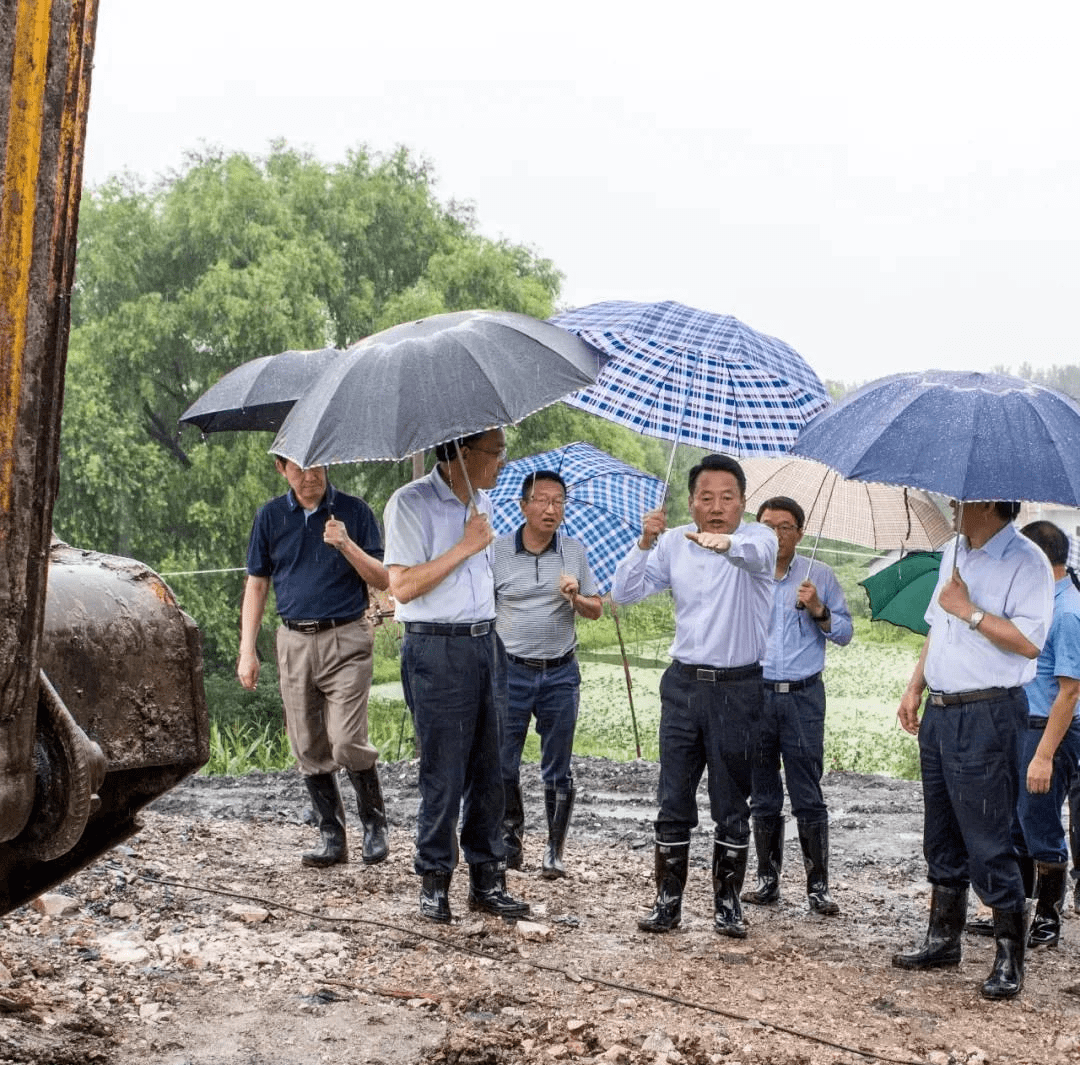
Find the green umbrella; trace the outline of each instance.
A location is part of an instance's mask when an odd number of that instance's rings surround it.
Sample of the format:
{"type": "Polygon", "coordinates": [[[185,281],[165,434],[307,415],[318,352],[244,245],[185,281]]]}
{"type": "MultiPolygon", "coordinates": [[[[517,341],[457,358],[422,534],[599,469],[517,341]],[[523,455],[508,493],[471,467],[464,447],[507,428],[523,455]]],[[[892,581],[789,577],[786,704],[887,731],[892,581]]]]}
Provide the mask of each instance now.
{"type": "Polygon", "coordinates": [[[929,632],[924,616],[937,582],[941,551],[929,552],[911,552],[859,583],[867,592],[872,620],[884,620],[923,635],[929,632]]]}

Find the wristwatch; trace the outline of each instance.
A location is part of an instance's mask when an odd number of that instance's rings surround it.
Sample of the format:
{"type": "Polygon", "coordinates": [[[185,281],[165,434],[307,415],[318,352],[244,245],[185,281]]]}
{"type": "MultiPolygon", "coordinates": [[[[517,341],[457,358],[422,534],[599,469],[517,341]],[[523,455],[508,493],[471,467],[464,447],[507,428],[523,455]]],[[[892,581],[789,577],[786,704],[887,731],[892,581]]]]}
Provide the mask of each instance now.
{"type": "Polygon", "coordinates": [[[814,618],[815,621],[822,624],[827,623],[831,617],[831,611],[828,605],[824,603],[824,608],[822,614],[814,618]]]}
{"type": "Polygon", "coordinates": [[[979,626],[985,617],[985,611],[976,607],[968,619],[968,625],[971,630],[977,630],[979,626]]]}

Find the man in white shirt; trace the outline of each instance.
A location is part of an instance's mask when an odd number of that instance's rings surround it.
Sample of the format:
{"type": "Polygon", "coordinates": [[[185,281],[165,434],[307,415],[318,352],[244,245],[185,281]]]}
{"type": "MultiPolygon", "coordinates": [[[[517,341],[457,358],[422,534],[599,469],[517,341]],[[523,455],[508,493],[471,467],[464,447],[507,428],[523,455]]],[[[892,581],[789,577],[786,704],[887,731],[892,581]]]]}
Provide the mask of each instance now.
{"type": "Polygon", "coordinates": [[[489,557],[492,505],[484,490],[493,487],[506,456],[504,431],[495,429],[436,446],[437,465],[430,474],[395,491],[384,511],[386,546],[384,557],[398,620],[403,621],[402,680],[420,744],[419,786],[421,799],[417,817],[415,870],[422,878],[420,915],[439,923],[450,923],[449,885],[458,857],[457,820],[462,810],[461,846],[470,869],[469,907],[509,919],[526,915],[530,907],[506,893],[502,828],[504,801],[499,756],[501,700],[505,698],[504,652],[495,630],[494,582],[489,557]]]}
{"type": "Polygon", "coordinates": [[[642,537],[616,569],[611,598],[621,605],[670,589],[675,602],[675,639],[669,651],[673,659],[661,681],[659,810],[655,824],[655,872],[657,893],[652,912],[638,923],[642,931],[665,932],[679,926],[688,868],[691,830],[698,824],[696,790],[706,766],[714,834],[713,861],[714,929],[735,939],[747,936],[740,900],[747,862],[752,761],[763,704],[762,668],[772,600],[777,538],[767,526],[742,522],[745,505],[745,477],[739,464],[729,456],[709,455],[689,472],[691,524],[667,531],[664,511],[645,514],[642,537]]]}
{"type": "Polygon", "coordinates": [[[959,965],[969,883],[993,913],[997,949],[993,968],[980,993],[991,1000],[1015,997],[1023,986],[1026,898],[1020,868],[1010,835],[1019,786],[1020,741],[1028,721],[1028,702],[1023,686],[1036,675],[1036,663],[1052,619],[1054,584],[1050,565],[1042,551],[1012,526],[1020,504],[992,501],[959,503],[959,537],[945,547],[936,588],[925,616],[931,629],[897,712],[902,728],[919,738],[924,804],[924,849],[932,891],[929,926],[922,948],[892,957],[895,967],[916,970],[959,965]],[[927,688],[925,712],[920,725],[919,711],[927,688]]]}

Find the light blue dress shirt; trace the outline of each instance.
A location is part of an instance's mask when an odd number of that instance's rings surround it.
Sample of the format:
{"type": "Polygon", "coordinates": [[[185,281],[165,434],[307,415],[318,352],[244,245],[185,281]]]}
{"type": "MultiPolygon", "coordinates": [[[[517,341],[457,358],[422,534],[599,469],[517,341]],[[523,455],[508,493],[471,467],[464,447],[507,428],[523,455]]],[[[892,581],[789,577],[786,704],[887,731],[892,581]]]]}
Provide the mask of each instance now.
{"type": "Polygon", "coordinates": [[[1036,660],[998,648],[978,630],[971,630],[965,620],[948,614],[938,603],[941,588],[951,576],[956,557],[973,605],[989,613],[1009,619],[1030,642],[1041,649],[1046,639],[1052,617],[1054,585],[1052,569],[1043,551],[1008,523],[981,548],[971,549],[966,536],[960,536],[958,557],[956,536],[944,547],[937,584],[924,616],[930,628],[924,674],[930,689],[951,693],[1024,685],[1036,675],[1036,660]]]}
{"type": "MultiPolygon", "coordinates": [[[[1080,679],[1080,595],[1069,576],[1065,577],[1055,583],[1054,613],[1046,643],[1036,663],[1036,677],[1026,685],[1030,716],[1049,717],[1050,710],[1059,693],[1059,677],[1080,679]]],[[[1080,716],[1080,701],[1074,711],[1074,719],[1080,716]]]]}
{"type": "Polygon", "coordinates": [[[825,647],[827,639],[841,647],[850,642],[853,632],[852,619],[842,590],[831,568],[824,563],[796,554],[783,578],[775,581],[766,654],[762,664],[765,679],[779,681],[799,681],[822,671],[825,663],[825,647]],[[808,610],[796,610],[798,587],[809,575],[818,591],[819,598],[831,611],[831,626],[827,632],[811,617],[808,610]]]}
{"type": "Polygon", "coordinates": [[[692,523],[663,532],[651,550],[643,552],[636,544],[616,568],[610,597],[618,604],[632,604],[660,591],[671,589],[675,604],[675,638],[668,653],[683,664],[727,668],[759,663],[764,656],[773,589],[777,542],[775,533],[764,524],[744,523],[731,536],[731,550],[722,554],[700,547],[684,535],[696,529],[692,523]]]}
{"type": "MultiPolygon", "coordinates": [[[[431,473],[400,488],[392,495],[384,510],[385,540],[384,565],[416,566],[440,556],[462,538],[469,510],[454,494],[438,472],[437,466],[431,473]]],[[[496,613],[490,547],[464,561],[433,589],[407,603],[397,603],[395,617],[400,622],[467,623],[495,619],[496,613]]],[[[487,493],[481,490],[475,493],[478,508],[492,520],[493,508],[487,493]]]]}

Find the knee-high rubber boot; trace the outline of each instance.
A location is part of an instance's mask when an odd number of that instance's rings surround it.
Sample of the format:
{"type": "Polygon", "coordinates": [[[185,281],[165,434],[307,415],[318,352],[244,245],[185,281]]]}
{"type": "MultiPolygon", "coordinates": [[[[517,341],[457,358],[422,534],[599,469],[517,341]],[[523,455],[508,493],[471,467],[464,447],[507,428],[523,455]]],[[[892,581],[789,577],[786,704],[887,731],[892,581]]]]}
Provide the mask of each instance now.
{"type": "Polygon", "coordinates": [[[429,872],[423,874],[419,905],[420,915],[437,923],[446,924],[451,923],[452,917],[449,903],[448,892],[452,874],[448,872],[429,872]]]}
{"type": "Polygon", "coordinates": [[[362,860],[364,864],[375,864],[384,860],[388,855],[387,819],[376,766],[367,769],[358,771],[349,770],[348,775],[357,795],[359,816],[363,829],[362,860]]]}
{"type": "Polygon", "coordinates": [[[676,839],[668,838],[658,830],[655,845],[654,867],[657,894],[652,910],[648,916],[638,921],[638,928],[645,932],[664,933],[679,926],[681,919],[681,903],[687,879],[690,843],[688,832],[676,839]]]}
{"type": "Polygon", "coordinates": [[[573,785],[566,789],[550,788],[545,789],[545,802],[548,819],[548,839],[543,858],[541,876],[546,879],[555,879],[565,877],[566,871],[563,862],[563,853],[569,822],[573,809],[576,792],[573,785]]]}
{"type": "Polygon", "coordinates": [[[798,830],[807,878],[807,893],[809,905],[812,912],[822,915],[835,915],[839,913],[839,906],[829,895],[828,870],[828,821],[823,821],[810,824],[799,823],[798,830]]]}
{"type": "Polygon", "coordinates": [[[1016,912],[993,910],[994,934],[996,942],[996,955],[990,975],[981,988],[983,998],[998,1000],[1016,997],[1023,985],[1025,955],[1027,909],[1016,912]]]}
{"type": "Polygon", "coordinates": [[[1035,913],[1029,931],[1027,943],[1028,947],[1053,946],[1059,942],[1061,933],[1061,912],[1065,894],[1068,866],[1064,863],[1048,863],[1038,862],[1036,866],[1037,870],[1037,883],[1035,891],[1035,913]]]}
{"type": "Polygon", "coordinates": [[[961,936],[965,921],[967,906],[967,885],[959,888],[933,884],[928,929],[922,947],[912,952],[895,954],[892,959],[893,966],[909,970],[922,970],[960,965],[962,953],[961,936]]]}
{"type": "Polygon", "coordinates": [[[523,864],[523,837],[525,820],[522,790],[519,782],[504,781],[505,811],[503,822],[503,840],[505,848],[505,859],[507,868],[521,871],[523,864]]]}
{"type": "Polygon", "coordinates": [[[763,905],[777,902],[780,896],[780,878],[782,869],[784,838],[784,821],[782,816],[753,817],[752,824],[757,861],[757,888],[744,891],[741,896],[742,901],[757,905],[763,905]]]}
{"type": "MultiPolygon", "coordinates": [[[[1022,881],[1025,899],[1031,900],[1035,897],[1036,889],[1036,863],[1029,855],[1018,855],[1017,859],[1022,881]]],[[[965,924],[965,931],[970,934],[990,938],[994,936],[994,921],[992,916],[974,917],[965,924]]],[[[1029,941],[1029,946],[1038,945],[1029,941]]]]}
{"type": "Polygon", "coordinates": [[[738,844],[714,839],[712,874],[712,883],[714,895],[714,930],[719,934],[738,939],[746,938],[747,930],[743,917],[740,902],[740,893],[743,886],[748,860],[748,844],[738,844]]]}
{"type": "Polygon", "coordinates": [[[306,775],[305,781],[317,820],[320,836],[320,845],[314,850],[302,854],[301,861],[304,866],[315,867],[324,867],[348,862],[344,810],[334,773],[306,775]]]}
{"type": "Polygon", "coordinates": [[[470,865],[470,886],[468,898],[469,910],[486,912],[504,918],[516,918],[528,916],[530,912],[529,905],[511,896],[506,889],[504,866],[500,860],[470,865]]]}

